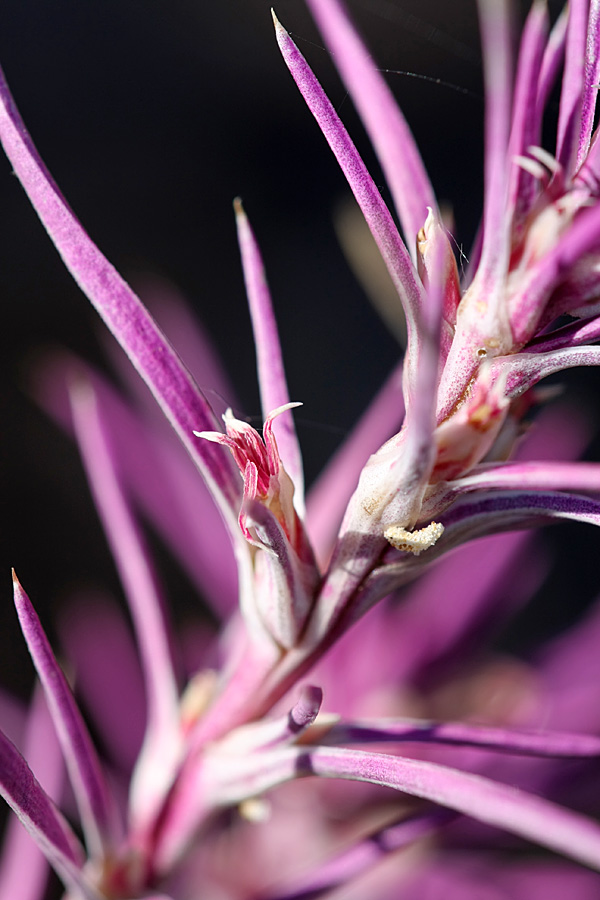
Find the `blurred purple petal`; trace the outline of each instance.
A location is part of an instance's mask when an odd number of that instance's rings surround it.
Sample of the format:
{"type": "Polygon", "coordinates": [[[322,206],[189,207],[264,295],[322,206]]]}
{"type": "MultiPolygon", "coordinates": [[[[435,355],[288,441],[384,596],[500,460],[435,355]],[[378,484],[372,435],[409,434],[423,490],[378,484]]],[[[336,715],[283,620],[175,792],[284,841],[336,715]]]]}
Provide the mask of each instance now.
{"type": "Polygon", "coordinates": [[[74,889],[88,900],[98,900],[98,895],[87,883],[82,872],[84,853],[73,831],[36,780],[27,764],[11,742],[0,731],[0,792],[66,885],[74,889]]]}
{"type": "Polygon", "coordinates": [[[90,385],[78,383],[71,390],[72,408],[76,435],[94,499],[124,587],[135,628],[147,694],[148,716],[146,737],[134,778],[134,805],[138,814],[142,805],[145,814],[161,794],[161,777],[169,779],[171,775],[169,764],[179,749],[179,729],[178,691],[173,666],[166,614],[158,583],[140,532],[129,510],[115,471],[114,457],[103,427],[102,415],[90,385]]]}
{"type": "Polygon", "coordinates": [[[0,70],[0,139],[17,175],[70,272],[122,346],[145,381],[190,454],[206,478],[225,516],[229,515],[239,502],[240,490],[239,478],[232,463],[204,442],[200,443],[193,436],[194,429],[212,429],[217,424],[211,408],[174,351],[133,292],[91,241],[70,209],[37,153],[17,110],[3,75],[0,70]]]}
{"type": "MultiPolygon", "coordinates": [[[[39,846],[15,817],[8,820],[0,861],[0,900],[38,900],[43,894],[48,877],[48,863],[39,846]]],[[[42,788],[50,798],[56,801],[60,793],[64,779],[64,762],[53,724],[41,690],[35,690],[29,713],[23,751],[42,788]]]]}
{"type": "Polygon", "coordinates": [[[556,158],[570,175],[578,160],[579,152],[578,142],[582,107],[582,97],[584,90],[584,70],[588,16],[588,0],[572,0],[569,4],[569,13],[566,42],[564,72],[562,82],[557,140],[556,158]]]}

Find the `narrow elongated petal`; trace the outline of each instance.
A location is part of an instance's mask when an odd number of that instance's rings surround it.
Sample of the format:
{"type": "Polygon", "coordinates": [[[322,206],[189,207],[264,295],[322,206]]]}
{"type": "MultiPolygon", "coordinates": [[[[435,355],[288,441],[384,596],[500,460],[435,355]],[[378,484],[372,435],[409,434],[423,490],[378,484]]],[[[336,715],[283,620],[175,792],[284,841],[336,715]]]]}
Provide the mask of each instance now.
{"type": "Polygon", "coordinates": [[[556,158],[570,175],[577,160],[581,114],[581,103],[584,86],[584,67],[586,51],[586,36],[588,17],[588,0],[573,0],[569,4],[569,15],[567,31],[564,74],[562,81],[557,139],[556,158]]]}
{"type": "Polygon", "coordinates": [[[237,586],[235,562],[222,518],[207,488],[187,454],[174,438],[171,428],[167,434],[158,433],[137,416],[106,378],[79,359],[62,354],[43,361],[36,373],[33,391],[36,398],[47,412],[67,430],[73,433],[73,424],[69,388],[74,379],[82,378],[89,382],[103,412],[103,425],[119,463],[119,473],[124,490],[160,535],[217,614],[222,617],[231,612],[237,602],[237,586]]]}
{"type": "Polygon", "coordinates": [[[531,352],[542,353],[585,344],[591,344],[600,337],[600,316],[594,316],[589,318],[570,323],[533,340],[527,349],[531,352]]]}
{"type": "Polygon", "coordinates": [[[509,239],[509,223],[506,212],[508,186],[506,161],[509,137],[512,93],[510,15],[506,0],[497,0],[493,3],[478,1],[483,57],[486,106],[485,125],[483,246],[477,277],[483,295],[491,311],[497,314],[499,299],[497,294],[508,265],[509,239]]]}
{"type": "Polygon", "coordinates": [[[219,760],[213,755],[207,761],[207,772],[213,788],[215,801],[229,804],[301,775],[356,780],[389,787],[442,805],[480,821],[503,829],[596,869],[600,869],[600,824],[541,798],[492,780],[429,762],[341,748],[306,747],[275,751],[257,760],[246,758],[235,765],[230,761],[219,760]]]}
{"type": "MultiPolygon", "coordinates": [[[[472,498],[467,494],[458,498],[442,517],[444,533],[434,546],[427,551],[427,564],[431,563],[451,549],[472,540],[498,532],[533,527],[544,522],[548,523],[561,519],[569,519],[600,526],[600,502],[586,497],[545,491],[530,492],[518,491],[489,491],[478,494],[472,498]]],[[[412,579],[423,566],[419,559],[406,553],[398,562],[390,562],[377,569],[367,578],[355,599],[353,609],[353,619],[358,618],[380,599],[412,579]]]]}
{"type": "Polygon", "coordinates": [[[566,4],[551,30],[545,50],[538,82],[538,106],[536,118],[540,121],[558,72],[564,57],[568,20],[568,7],[566,4]]]}
{"type": "Polygon", "coordinates": [[[115,815],[99,761],[88,732],[63,673],[56,660],[38,617],[17,578],[13,575],[15,604],[23,633],[45,693],[57,732],[77,801],[88,846],[92,854],[100,855],[109,850],[115,834],[115,815]]]}
{"type": "Polygon", "coordinates": [[[495,488],[513,490],[522,488],[548,490],[581,491],[587,493],[600,491],[600,464],[592,463],[555,463],[545,462],[528,462],[510,463],[498,466],[492,465],[480,467],[477,471],[452,484],[452,489],[459,493],[475,490],[483,490],[495,488]]]}
{"type": "Polygon", "coordinates": [[[454,819],[456,815],[444,809],[435,808],[408,817],[397,823],[384,828],[368,836],[351,847],[325,862],[307,877],[295,879],[293,888],[284,893],[278,892],[275,896],[269,895],[269,900],[317,900],[324,892],[349,881],[380,861],[386,855],[410,844],[436,831],[454,819]]]}
{"type": "Polygon", "coordinates": [[[498,531],[530,526],[539,521],[551,521],[557,519],[569,519],[600,526],[600,501],[590,498],[567,494],[544,491],[535,492],[516,491],[482,492],[472,500],[468,495],[458,500],[445,515],[446,531],[443,538],[455,547],[460,536],[460,542],[488,533],[492,529],[498,531]]]}
{"type": "Polygon", "coordinates": [[[95,398],[89,385],[77,384],[72,391],[72,405],[76,435],[94,498],[124,586],[134,624],[144,672],[148,707],[148,727],[145,744],[134,779],[134,804],[138,816],[145,815],[163,786],[162,780],[171,777],[170,764],[178,750],[178,694],[169,645],[168,628],[156,578],[139,531],[128,508],[116,475],[110,447],[106,439],[95,398]]]}
{"type": "MultiPolygon", "coordinates": [[[[11,817],[7,823],[0,862],[0,900],[38,900],[43,894],[48,875],[48,863],[41,850],[16,817],[11,817]]],[[[64,763],[54,727],[42,691],[39,687],[35,691],[29,711],[24,746],[24,754],[48,796],[56,798],[62,789],[64,778],[64,763]]]]}
{"type": "Polygon", "coordinates": [[[521,353],[502,361],[498,368],[506,379],[506,396],[517,397],[549,375],[574,367],[583,366],[595,366],[600,365],[600,348],[595,346],[580,346],[551,351],[546,353],[533,354],[521,353]]]}
{"type": "Polygon", "coordinates": [[[324,739],[327,744],[357,743],[424,742],[470,746],[510,754],[565,758],[592,758],[600,756],[600,738],[592,735],[537,731],[529,732],[466,724],[461,722],[445,722],[441,723],[416,720],[384,721],[378,722],[343,722],[332,726],[324,739]]]}
{"type": "Polygon", "coordinates": [[[422,292],[412,263],[391,216],[378,190],[337,114],[305,60],[287,33],[274,16],[277,38],[285,62],[332,150],[353,192],[382,255],[402,303],[407,319],[409,343],[418,341],[416,326],[419,308],[422,302],[422,292]]]}
{"type": "Polygon", "coordinates": [[[82,873],[84,854],[77,838],[66,821],[37,781],[23,758],[9,740],[0,731],[0,793],[28,831],[66,885],[88,900],[99,900],[97,893],[87,884],[82,873]]]}
{"type": "MultiPolygon", "coordinates": [[[[515,94],[513,108],[512,127],[508,150],[509,161],[516,156],[525,154],[531,145],[539,146],[541,133],[541,111],[538,107],[537,88],[542,64],[544,47],[548,28],[548,13],[545,0],[536,0],[531,9],[526,22],[521,42],[519,61],[515,83],[515,94]]],[[[508,209],[514,209],[515,224],[517,228],[531,206],[535,193],[535,181],[532,175],[521,167],[513,163],[509,170],[508,209]]]]}
{"type": "MultiPolygon", "coordinates": [[[[254,234],[240,201],[236,199],[235,208],[239,243],[256,348],[257,364],[263,419],[267,419],[272,410],[286,405],[290,402],[276,322],[261,256],[254,234]]],[[[304,482],[301,452],[294,425],[292,412],[288,409],[274,420],[273,428],[283,464],[295,485],[294,504],[300,516],[304,514],[304,482]]]]}
{"type": "Polygon", "coordinates": [[[209,405],[180,360],[137,297],[89,238],[69,207],[36,151],[17,110],[3,74],[0,69],[0,139],[18,177],[68,269],[117,339],[152,392],[163,411],[203,474],[223,512],[234,528],[233,512],[238,507],[241,493],[239,479],[232,462],[207,444],[194,438],[193,429],[213,429],[218,426],[209,405]]]}
{"type": "Polygon", "coordinates": [[[308,5],[365,126],[376,152],[396,207],[407,245],[416,262],[416,235],[423,225],[429,208],[437,211],[436,199],[427,174],[410,130],[391,92],[350,22],[340,0],[308,0],[308,5]]]}
{"type": "Polygon", "coordinates": [[[589,0],[589,14],[586,35],[586,48],[584,68],[584,83],[580,119],[580,130],[577,151],[577,166],[581,165],[588,150],[594,123],[598,85],[600,74],[600,3],[596,0],[589,0]]]}

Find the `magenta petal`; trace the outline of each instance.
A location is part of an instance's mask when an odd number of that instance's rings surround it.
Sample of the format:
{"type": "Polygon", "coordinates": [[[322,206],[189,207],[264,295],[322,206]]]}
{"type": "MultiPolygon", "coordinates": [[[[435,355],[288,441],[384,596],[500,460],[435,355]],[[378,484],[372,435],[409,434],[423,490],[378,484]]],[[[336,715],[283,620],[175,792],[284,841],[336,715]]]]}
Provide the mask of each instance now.
{"type": "Polygon", "coordinates": [[[480,0],[478,4],[483,57],[485,90],[485,148],[483,242],[477,277],[485,296],[489,291],[488,303],[493,309],[498,303],[498,286],[503,283],[503,276],[507,270],[510,239],[509,231],[510,219],[506,214],[508,182],[507,157],[511,110],[512,88],[512,75],[510,18],[507,0],[496,0],[492,3],[480,0]]]}
{"type": "Polygon", "coordinates": [[[496,488],[514,490],[520,489],[565,490],[588,492],[600,492],[600,463],[586,463],[548,462],[537,462],[509,463],[502,465],[491,465],[478,467],[474,472],[452,484],[453,491],[463,492],[496,488]]]}
{"type": "MultiPolygon", "coordinates": [[[[32,837],[21,825],[17,817],[11,817],[7,823],[0,865],[0,899],[5,900],[38,900],[43,894],[48,875],[48,864],[39,846],[32,837]]],[[[64,762],[53,724],[41,689],[36,689],[29,713],[24,744],[24,755],[39,780],[44,791],[52,798],[58,798],[64,779],[64,762]]]]}
{"type": "Polygon", "coordinates": [[[140,532],[128,507],[117,477],[112,449],[107,440],[96,398],[89,385],[79,383],[71,392],[72,408],[76,435],[91,488],[127,597],[137,636],[148,695],[149,727],[158,731],[173,725],[177,718],[178,694],[171,656],[168,627],[155,573],[140,532]]]}
{"type": "Polygon", "coordinates": [[[397,823],[370,835],[353,846],[318,866],[309,876],[296,878],[288,892],[282,893],[278,892],[274,900],[315,900],[326,890],[330,890],[337,885],[346,884],[366,870],[377,863],[386,855],[410,844],[436,831],[454,818],[455,814],[443,809],[435,809],[409,816],[397,823]]]}
{"type": "Polygon", "coordinates": [[[351,188],[380,251],[402,303],[407,319],[409,342],[418,340],[416,329],[419,308],[422,303],[422,289],[406,248],[402,241],[388,209],[341,121],[308,65],[289,35],[274,16],[277,38],[284,59],[298,87],[330,146],[351,188]]]}
{"type": "Polygon", "coordinates": [[[18,177],[68,269],[117,339],[152,392],[163,411],[205,477],[217,501],[235,529],[232,513],[239,507],[241,490],[239,477],[231,460],[207,443],[194,438],[193,430],[214,430],[218,425],[210,407],[183,364],[134,293],[92,242],[74,215],[42,162],[20,117],[0,69],[0,139],[18,177]]]}
{"type": "Polygon", "coordinates": [[[34,387],[35,396],[47,412],[65,428],[72,432],[73,426],[68,386],[75,378],[83,376],[91,385],[103,412],[103,425],[119,463],[119,473],[125,490],[167,544],[219,616],[225,616],[237,604],[237,583],[235,562],[223,520],[208,490],[189,457],[169,429],[167,434],[157,433],[155,428],[147,426],[129,407],[105,378],[78,359],[61,354],[42,361],[36,376],[34,387]]]}
{"type": "MultiPolygon", "coordinates": [[[[538,107],[537,89],[543,57],[544,46],[548,28],[548,12],[546,4],[538,0],[532,7],[526,21],[521,43],[515,86],[515,94],[513,108],[512,127],[508,151],[509,159],[525,154],[532,145],[538,146],[540,142],[543,110],[538,107]]],[[[531,207],[536,191],[536,184],[532,175],[521,167],[513,163],[509,170],[509,184],[508,209],[514,209],[515,222],[517,229],[531,207]]]]}
{"type": "Polygon", "coordinates": [[[115,812],[105,782],[100,763],[88,732],[63,673],[56,660],[38,617],[17,578],[13,575],[15,604],[21,627],[39,677],[45,692],[49,708],[52,715],[77,801],[88,846],[92,855],[103,855],[111,846],[116,831],[115,812]]]}
{"type": "Polygon", "coordinates": [[[97,893],[87,886],[82,871],[84,856],[82,848],[70,827],[33,775],[27,764],[11,742],[0,731],[0,792],[66,885],[89,900],[98,900],[97,893]]]}
{"type": "Polygon", "coordinates": [[[600,825],[594,821],[539,797],[490,779],[433,763],[382,754],[342,748],[307,747],[260,753],[256,759],[222,760],[215,754],[207,758],[204,789],[211,791],[213,802],[229,804],[299,776],[312,776],[356,780],[389,787],[436,803],[524,838],[596,869],[600,868],[600,825]]]}
{"type": "Polygon", "coordinates": [[[103,427],[101,415],[90,385],[78,383],[71,392],[75,431],[94,498],[123,583],[134,625],[144,674],[148,708],[147,730],[144,745],[136,769],[132,791],[132,802],[137,816],[151,816],[164,788],[163,779],[168,782],[172,776],[173,760],[179,749],[179,724],[178,693],[171,655],[168,625],[157,579],[140,533],[128,507],[115,471],[115,461],[103,427]]]}
{"type": "Polygon", "coordinates": [[[410,130],[391,92],[350,22],[342,4],[336,0],[308,0],[308,5],[332,55],[334,61],[355,104],[375,149],[396,207],[407,245],[414,254],[416,247],[416,237],[425,222],[428,208],[437,210],[436,199],[426,171],[410,130]]]}
{"type": "Polygon", "coordinates": [[[517,397],[546,377],[560,371],[574,367],[600,365],[600,347],[583,345],[575,347],[569,347],[537,354],[525,353],[516,354],[499,362],[497,368],[506,378],[506,396],[517,397]]]}
{"type": "MultiPolygon", "coordinates": [[[[263,420],[274,410],[290,402],[276,322],[259,248],[241,202],[237,199],[235,206],[239,242],[256,349],[258,374],[263,420]]],[[[294,504],[300,515],[304,513],[304,483],[302,459],[291,410],[286,410],[273,421],[273,428],[284,467],[290,476],[295,487],[294,504]]]]}
{"type": "Polygon", "coordinates": [[[544,54],[538,84],[538,106],[536,116],[537,120],[541,121],[546,104],[564,57],[568,19],[568,8],[566,5],[557,19],[550,33],[544,54]]]}
{"type": "MultiPolygon", "coordinates": [[[[568,494],[543,491],[527,493],[522,491],[483,492],[472,499],[468,496],[458,499],[443,517],[446,529],[439,543],[441,552],[467,540],[487,534],[491,531],[511,530],[531,526],[542,521],[548,522],[558,519],[570,519],[600,526],[600,501],[568,494]]],[[[435,552],[438,548],[437,544],[430,552],[435,552]]]]}
{"type": "Polygon", "coordinates": [[[569,7],[564,71],[562,82],[557,140],[556,157],[569,175],[575,166],[578,152],[578,141],[581,118],[582,93],[584,89],[584,69],[588,15],[588,0],[571,0],[569,7]]]}
{"type": "Polygon", "coordinates": [[[446,722],[440,723],[417,720],[394,720],[344,722],[332,726],[326,736],[325,742],[329,744],[354,743],[426,742],[478,747],[494,751],[513,754],[560,758],[592,758],[600,756],[600,738],[593,735],[537,731],[525,731],[467,724],[460,722],[446,722]]]}
{"type": "Polygon", "coordinates": [[[582,94],[579,139],[577,151],[577,165],[581,165],[588,150],[594,124],[597,94],[600,75],[600,3],[596,0],[589,0],[589,14],[586,35],[586,49],[584,69],[584,85],[582,94]]]}

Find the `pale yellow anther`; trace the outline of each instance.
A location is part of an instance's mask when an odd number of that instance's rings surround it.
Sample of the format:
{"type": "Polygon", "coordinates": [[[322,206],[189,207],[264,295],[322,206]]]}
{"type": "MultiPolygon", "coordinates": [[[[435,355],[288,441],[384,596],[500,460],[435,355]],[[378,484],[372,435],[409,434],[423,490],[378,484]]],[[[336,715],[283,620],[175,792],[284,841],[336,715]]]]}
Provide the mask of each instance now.
{"type": "Polygon", "coordinates": [[[409,531],[399,526],[390,526],[384,531],[384,536],[393,547],[399,550],[409,552],[417,556],[422,552],[432,547],[441,536],[444,530],[444,526],[440,523],[432,522],[428,526],[414,531],[409,531]]]}

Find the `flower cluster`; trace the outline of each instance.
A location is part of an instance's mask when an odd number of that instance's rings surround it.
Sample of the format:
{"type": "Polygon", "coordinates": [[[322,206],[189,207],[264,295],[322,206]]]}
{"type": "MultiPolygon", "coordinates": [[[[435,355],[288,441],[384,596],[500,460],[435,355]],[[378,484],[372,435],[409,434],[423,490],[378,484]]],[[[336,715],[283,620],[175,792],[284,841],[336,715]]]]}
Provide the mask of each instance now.
{"type": "Polygon", "coordinates": [[[343,125],[294,41],[273,16],[282,57],[346,177],[391,276],[408,326],[405,358],[305,502],[302,464],[271,301],[257,241],[239,200],[235,205],[240,250],[253,327],[264,425],[261,433],[227,409],[222,425],[194,379],[144,305],[91,241],[45,168],[19,116],[4,79],[0,80],[0,139],[14,170],[66,265],[152,392],[178,441],[144,416],[85,364],[61,361],[46,382],[46,403],[74,434],[125,591],[137,643],[133,652],[117,612],[89,604],[71,624],[71,649],[79,683],[103,736],[111,764],[97,749],[32,605],[15,575],[15,608],[44,693],[34,698],[21,751],[0,731],[0,791],[27,831],[10,826],[0,877],[0,897],[40,897],[47,859],[74,900],[320,897],[342,885],[349,896],[436,897],[438,890],[476,896],[495,879],[504,897],[597,896],[600,861],[600,830],[585,785],[596,776],[600,744],[597,613],[549,648],[534,669],[475,655],[456,673],[464,648],[483,639],[530,595],[538,574],[529,538],[519,530],[562,517],[600,525],[600,468],[570,461],[581,449],[574,424],[562,456],[552,435],[563,426],[560,412],[541,415],[528,441],[516,446],[524,418],[540,398],[536,385],[551,373],[600,361],[600,226],[598,136],[593,130],[600,65],[600,5],[594,0],[574,0],[551,29],[545,2],[533,0],[514,67],[508,0],[479,0],[486,98],[484,200],[480,234],[462,282],[442,215],[406,122],[338,0],[306,0],[379,156],[396,209],[401,232],[343,125]],[[192,664],[176,657],[164,601],[137,520],[140,510],[160,530],[223,622],[219,635],[200,635],[192,664]],[[554,155],[541,147],[543,112],[562,66],[560,109],[554,155]],[[58,808],[62,761],[68,772],[83,841],[58,808]],[[129,691],[147,711],[143,737],[138,740],[129,691]],[[492,708],[476,696],[493,682],[498,705],[492,708]],[[510,853],[526,841],[543,849],[535,857],[510,853]],[[389,598],[419,574],[419,583],[396,604],[389,598]],[[498,591],[498,576],[507,566],[513,574],[507,589],[498,591]],[[151,460],[152,479],[140,473],[141,460],[151,460]],[[146,701],[135,694],[140,672],[146,701]]]}

